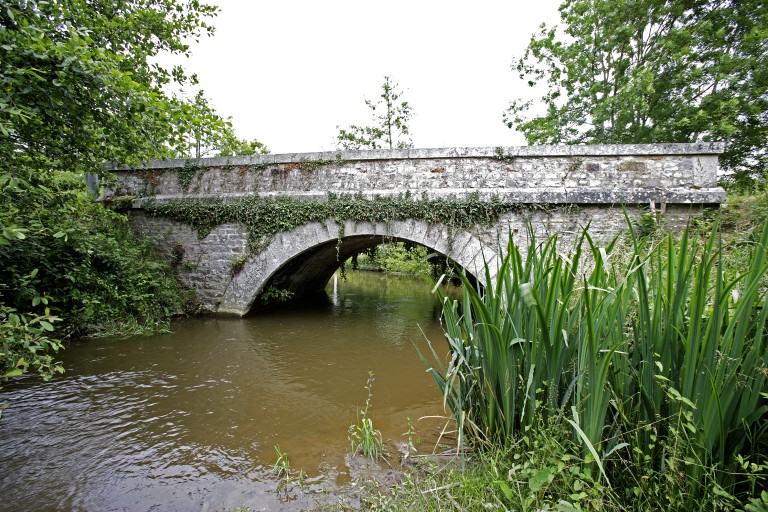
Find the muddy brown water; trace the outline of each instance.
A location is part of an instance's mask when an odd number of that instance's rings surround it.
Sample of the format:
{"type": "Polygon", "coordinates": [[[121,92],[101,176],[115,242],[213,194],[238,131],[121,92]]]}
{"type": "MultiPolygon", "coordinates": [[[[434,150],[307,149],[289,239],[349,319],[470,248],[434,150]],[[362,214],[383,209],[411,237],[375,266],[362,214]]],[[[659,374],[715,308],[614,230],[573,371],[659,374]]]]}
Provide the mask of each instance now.
{"type": "Polygon", "coordinates": [[[437,303],[427,284],[416,279],[360,272],[327,287],[329,302],[239,319],[189,319],[176,324],[172,335],[73,342],[62,355],[67,373],[47,383],[29,376],[6,384],[0,393],[0,402],[8,406],[0,420],[0,510],[76,511],[223,510],[246,506],[253,510],[299,510],[329,499],[354,476],[345,458],[350,450],[348,428],[365,402],[368,371],[374,372],[373,397],[369,413],[392,454],[403,441],[411,417],[426,448],[441,422],[420,417],[443,414],[441,396],[412,344],[428,351],[425,335],[445,351],[437,303]],[[288,455],[292,469],[306,471],[308,488],[289,495],[277,492],[275,444],[288,455]]]}

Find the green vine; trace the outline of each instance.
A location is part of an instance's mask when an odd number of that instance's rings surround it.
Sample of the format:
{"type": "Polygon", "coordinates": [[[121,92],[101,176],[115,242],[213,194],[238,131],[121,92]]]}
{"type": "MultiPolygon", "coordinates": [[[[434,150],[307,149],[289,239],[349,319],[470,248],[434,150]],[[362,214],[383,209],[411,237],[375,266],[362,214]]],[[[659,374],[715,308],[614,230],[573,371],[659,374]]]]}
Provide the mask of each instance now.
{"type": "Polygon", "coordinates": [[[177,180],[182,189],[185,193],[188,192],[190,184],[194,178],[198,176],[202,168],[198,161],[189,159],[186,159],[183,167],[177,170],[177,180]]]}
{"type": "Polygon", "coordinates": [[[517,158],[514,156],[506,154],[503,147],[494,147],[494,159],[507,162],[512,162],[517,158]]]}
{"type": "MultiPolygon", "coordinates": [[[[520,209],[546,206],[504,202],[496,198],[486,202],[474,196],[461,200],[437,199],[413,199],[409,197],[365,199],[359,196],[330,196],[324,201],[302,201],[286,197],[268,198],[256,196],[245,197],[236,201],[225,201],[221,199],[179,199],[161,202],[151,201],[145,203],[144,208],[147,213],[186,223],[194,227],[202,239],[217,226],[228,223],[241,223],[249,228],[249,249],[255,251],[278,233],[288,231],[312,222],[324,222],[328,219],[335,219],[342,227],[345,220],[377,222],[389,222],[415,219],[463,230],[481,226],[493,226],[502,214],[520,209]]],[[[343,238],[343,226],[338,237],[343,238]]]]}
{"type": "Polygon", "coordinates": [[[338,237],[336,247],[336,261],[341,263],[340,270],[342,281],[346,282],[347,278],[346,270],[345,261],[341,261],[340,255],[340,251],[343,239],[345,235],[345,231],[346,227],[345,222],[342,221],[339,225],[338,237]]]}

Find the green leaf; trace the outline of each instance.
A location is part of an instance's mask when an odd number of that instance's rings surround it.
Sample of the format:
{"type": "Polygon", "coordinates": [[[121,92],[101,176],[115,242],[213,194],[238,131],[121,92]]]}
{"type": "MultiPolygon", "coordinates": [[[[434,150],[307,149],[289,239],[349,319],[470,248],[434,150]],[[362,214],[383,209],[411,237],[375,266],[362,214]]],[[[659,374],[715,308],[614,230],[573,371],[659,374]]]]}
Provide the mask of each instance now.
{"type": "Polygon", "coordinates": [[[545,485],[552,482],[554,476],[551,468],[545,467],[536,472],[534,476],[529,479],[529,484],[531,492],[538,493],[541,488],[545,485]]]}
{"type": "Polygon", "coordinates": [[[585,446],[588,450],[599,469],[601,474],[609,487],[611,486],[601,460],[595,448],[589,440],[589,439],[577,422],[578,418],[575,407],[572,407],[573,414],[576,421],[567,418],[566,420],[572,425],[585,446]]]}
{"type": "Polygon", "coordinates": [[[513,497],[513,495],[512,491],[510,487],[506,482],[502,481],[497,481],[496,484],[501,490],[504,495],[506,499],[511,501],[513,497]]]}

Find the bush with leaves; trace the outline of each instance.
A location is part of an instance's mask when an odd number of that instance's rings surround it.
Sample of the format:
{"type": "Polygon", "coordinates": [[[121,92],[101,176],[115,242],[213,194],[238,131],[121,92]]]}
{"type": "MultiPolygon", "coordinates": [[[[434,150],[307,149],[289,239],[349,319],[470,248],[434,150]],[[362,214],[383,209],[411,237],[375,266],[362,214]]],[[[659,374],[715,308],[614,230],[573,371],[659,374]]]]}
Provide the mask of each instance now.
{"type": "Polygon", "coordinates": [[[0,245],[0,280],[3,290],[2,302],[22,313],[31,313],[42,296],[52,312],[62,318],[60,332],[67,335],[92,334],[107,331],[153,331],[163,327],[169,315],[181,310],[179,289],[171,269],[156,258],[151,247],[136,241],[130,232],[125,217],[110,210],[89,198],[81,178],[71,173],[53,172],[29,174],[29,180],[16,182],[14,187],[6,185],[1,191],[0,226],[14,222],[23,238],[12,237],[0,245]]]}
{"type": "Polygon", "coordinates": [[[27,313],[21,313],[16,309],[0,303],[0,387],[4,380],[30,371],[34,371],[47,380],[57,373],[63,373],[63,367],[60,362],[55,361],[54,354],[63,348],[61,341],[52,337],[54,325],[59,319],[51,314],[47,307],[40,311],[36,309],[27,313]]]}
{"type": "Polygon", "coordinates": [[[166,84],[193,85],[197,82],[180,68],[166,69],[153,58],[162,53],[188,55],[190,42],[214,31],[208,21],[219,9],[196,0],[149,0],[75,1],[9,0],[0,6],[0,300],[1,379],[32,368],[47,377],[60,369],[50,356],[62,346],[52,336],[91,334],[95,332],[157,329],[165,323],[169,314],[179,309],[178,289],[168,268],[155,261],[149,248],[137,243],[129,233],[125,219],[95,203],[85,190],[85,173],[102,174],[107,162],[135,163],[186,147],[189,137],[184,128],[197,121],[219,131],[228,126],[216,116],[206,114],[202,120],[193,105],[165,93],[166,84]]]}
{"type": "Polygon", "coordinates": [[[428,252],[425,247],[418,245],[408,246],[402,241],[378,245],[373,249],[357,256],[357,260],[353,262],[353,266],[365,270],[370,270],[426,276],[430,275],[432,271],[432,265],[427,260],[428,252]]]}

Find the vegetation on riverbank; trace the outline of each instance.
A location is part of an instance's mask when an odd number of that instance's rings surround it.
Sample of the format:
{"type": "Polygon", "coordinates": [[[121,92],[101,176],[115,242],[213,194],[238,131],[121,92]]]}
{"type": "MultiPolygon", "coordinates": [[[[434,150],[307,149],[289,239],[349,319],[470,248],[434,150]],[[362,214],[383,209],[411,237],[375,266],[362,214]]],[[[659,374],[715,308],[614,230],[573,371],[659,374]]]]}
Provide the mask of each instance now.
{"type": "Polygon", "coordinates": [[[30,176],[33,183],[29,186],[20,185],[4,194],[2,218],[10,222],[10,218],[27,227],[22,238],[0,247],[0,280],[4,285],[3,296],[20,311],[31,314],[37,301],[45,299],[51,312],[61,317],[58,329],[59,334],[66,337],[115,333],[123,334],[150,333],[167,329],[169,316],[182,310],[180,290],[171,267],[160,261],[151,246],[136,239],[130,232],[125,217],[106,208],[88,195],[78,174],[62,172],[38,173],[30,176]],[[36,271],[35,279],[27,279],[28,275],[36,271]]]}
{"type": "Polygon", "coordinates": [[[427,258],[429,254],[426,247],[418,245],[407,246],[403,241],[379,245],[370,251],[362,253],[352,258],[346,263],[353,269],[367,270],[429,277],[432,272],[432,265],[427,258]]]}
{"type": "Polygon", "coordinates": [[[105,184],[104,168],[107,162],[134,164],[147,159],[219,152],[265,151],[261,144],[236,139],[231,124],[211,109],[200,92],[193,101],[166,91],[166,86],[196,87],[196,80],[178,67],[168,69],[155,60],[159,54],[189,55],[189,41],[214,33],[210,21],[219,8],[198,1],[159,0],[151,2],[53,2],[10,0],[0,8],[0,200],[0,386],[5,378],[33,370],[47,378],[63,370],[54,357],[63,346],[60,340],[72,336],[150,332],[167,328],[169,316],[181,309],[183,299],[170,269],[158,261],[150,248],[131,237],[125,218],[96,203],[85,182],[105,184]]]}
{"type": "Polygon", "coordinates": [[[6,231],[5,238],[0,237],[0,337],[3,349],[0,365],[0,376],[7,377],[33,370],[47,378],[62,369],[52,358],[62,347],[60,339],[68,337],[114,334],[127,335],[162,331],[169,329],[169,318],[183,309],[182,293],[171,268],[159,260],[151,246],[135,239],[128,229],[126,218],[102,206],[87,193],[80,175],[61,171],[37,171],[5,182],[1,196],[0,225],[17,227],[6,231]]]}
{"type": "Polygon", "coordinates": [[[462,300],[443,299],[444,324],[451,352],[447,363],[438,352],[425,357],[444,395],[458,433],[459,464],[426,463],[405,475],[402,483],[389,491],[370,483],[360,497],[371,510],[766,510],[768,506],[768,335],[766,299],[768,292],[768,194],[736,197],[714,221],[705,221],[676,237],[658,230],[641,239],[631,236],[601,248],[584,232],[565,255],[555,239],[511,241],[500,273],[482,293],[465,283],[462,300]]]}

